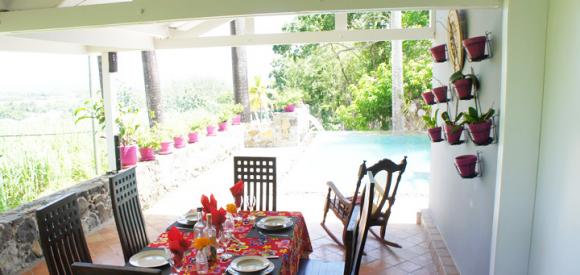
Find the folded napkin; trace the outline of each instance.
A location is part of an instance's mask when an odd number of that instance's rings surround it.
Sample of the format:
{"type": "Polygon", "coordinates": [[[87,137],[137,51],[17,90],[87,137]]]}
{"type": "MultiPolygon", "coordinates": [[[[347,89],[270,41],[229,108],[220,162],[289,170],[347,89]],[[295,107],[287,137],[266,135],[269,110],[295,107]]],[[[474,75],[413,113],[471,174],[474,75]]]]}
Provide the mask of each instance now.
{"type": "Polygon", "coordinates": [[[240,207],[242,198],[244,193],[244,183],[241,179],[233,185],[230,189],[231,193],[235,200],[236,207],[240,207]]]}

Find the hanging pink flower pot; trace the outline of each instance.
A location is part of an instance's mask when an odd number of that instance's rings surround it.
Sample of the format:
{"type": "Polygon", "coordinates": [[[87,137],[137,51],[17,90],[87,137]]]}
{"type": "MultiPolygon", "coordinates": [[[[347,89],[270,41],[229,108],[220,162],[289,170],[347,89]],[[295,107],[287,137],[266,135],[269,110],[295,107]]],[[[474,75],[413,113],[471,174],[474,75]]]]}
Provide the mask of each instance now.
{"type": "Polygon", "coordinates": [[[477,36],[479,37],[474,37],[466,39],[463,40],[463,44],[467,52],[469,59],[473,61],[479,61],[484,59],[488,56],[485,55],[485,45],[487,40],[486,36],[477,36]]]}
{"type": "Polygon", "coordinates": [[[435,98],[434,94],[430,91],[429,91],[422,93],[422,97],[424,101],[426,104],[431,105],[435,104],[435,98]]]}
{"type": "Polygon", "coordinates": [[[448,87],[446,86],[441,86],[433,89],[433,93],[437,101],[437,102],[442,103],[449,101],[447,94],[448,87]]]}
{"type": "Polygon", "coordinates": [[[492,122],[493,121],[489,120],[484,122],[478,123],[468,124],[468,128],[474,143],[478,145],[486,145],[490,143],[491,141],[491,137],[490,137],[492,122]]]}
{"type": "Polygon", "coordinates": [[[198,142],[198,133],[196,132],[191,132],[189,133],[188,134],[188,143],[193,143],[198,142]]]}
{"type": "Polygon", "coordinates": [[[466,78],[468,79],[461,79],[454,82],[456,93],[459,99],[471,99],[472,97],[471,92],[472,94],[472,79],[466,78]]]}
{"type": "Polygon", "coordinates": [[[228,121],[222,121],[224,122],[220,122],[218,125],[218,131],[222,132],[227,130],[228,121]]]}
{"type": "Polygon", "coordinates": [[[122,167],[128,167],[136,165],[137,161],[137,145],[130,145],[126,146],[120,146],[121,161],[122,167]]]}
{"type": "Polygon", "coordinates": [[[161,144],[160,151],[159,149],[159,154],[164,155],[171,154],[173,151],[173,142],[171,141],[162,141],[161,144]]]}
{"type": "Polygon", "coordinates": [[[177,148],[182,148],[186,146],[185,140],[183,136],[181,135],[177,136],[176,136],[173,138],[174,142],[174,147],[177,148]]]}
{"type": "Polygon", "coordinates": [[[447,60],[446,53],[446,44],[442,44],[431,48],[430,50],[433,58],[436,63],[444,62],[447,60]]]}
{"type": "Polygon", "coordinates": [[[475,167],[476,169],[477,160],[477,156],[475,155],[462,155],[455,158],[455,164],[460,174],[460,176],[465,178],[474,177],[476,174],[475,167]]]}
{"type": "Polygon", "coordinates": [[[436,127],[434,128],[428,129],[428,133],[433,143],[434,142],[438,142],[442,140],[441,136],[441,132],[442,128],[440,127],[436,127]]]}
{"type": "Polygon", "coordinates": [[[460,143],[460,139],[462,132],[463,128],[459,127],[461,126],[446,125],[444,127],[447,138],[448,143],[452,145],[458,144],[460,143]]]}
{"type": "Polygon", "coordinates": [[[287,112],[294,112],[295,108],[295,104],[289,104],[285,106],[284,111],[287,112]]]}
{"type": "Polygon", "coordinates": [[[216,131],[216,127],[212,125],[210,125],[206,127],[207,136],[215,136],[216,134],[215,129],[216,131]]]}
{"type": "Polygon", "coordinates": [[[143,148],[139,148],[139,152],[141,156],[141,161],[150,161],[155,160],[154,150],[152,148],[144,147],[143,148]]]}
{"type": "Polygon", "coordinates": [[[232,119],[232,125],[240,125],[241,121],[241,115],[237,114],[239,115],[234,116],[232,119]]]}

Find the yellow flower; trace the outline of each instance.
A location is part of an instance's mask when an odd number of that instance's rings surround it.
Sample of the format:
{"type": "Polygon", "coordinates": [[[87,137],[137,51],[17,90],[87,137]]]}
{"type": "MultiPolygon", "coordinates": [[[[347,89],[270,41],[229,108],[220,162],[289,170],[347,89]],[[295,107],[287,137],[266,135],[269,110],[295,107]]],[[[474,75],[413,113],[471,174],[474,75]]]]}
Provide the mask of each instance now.
{"type": "Polygon", "coordinates": [[[237,213],[237,208],[235,204],[231,203],[230,203],[226,205],[226,209],[228,213],[234,214],[237,213]]]}
{"type": "Polygon", "coordinates": [[[208,238],[204,237],[199,237],[195,239],[193,245],[197,250],[201,250],[202,249],[210,244],[210,240],[208,238]]]}

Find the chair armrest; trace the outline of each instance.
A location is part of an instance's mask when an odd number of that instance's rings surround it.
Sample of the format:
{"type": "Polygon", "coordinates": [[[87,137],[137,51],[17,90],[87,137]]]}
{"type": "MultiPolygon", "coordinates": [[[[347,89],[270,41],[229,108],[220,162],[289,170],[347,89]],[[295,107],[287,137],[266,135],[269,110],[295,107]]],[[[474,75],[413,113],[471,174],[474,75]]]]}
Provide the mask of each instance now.
{"type": "Polygon", "coordinates": [[[328,181],[327,184],[327,185],[329,188],[329,192],[335,193],[337,198],[341,201],[347,203],[348,201],[342,194],[339,190],[334,184],[332,181],[328,181]]]}

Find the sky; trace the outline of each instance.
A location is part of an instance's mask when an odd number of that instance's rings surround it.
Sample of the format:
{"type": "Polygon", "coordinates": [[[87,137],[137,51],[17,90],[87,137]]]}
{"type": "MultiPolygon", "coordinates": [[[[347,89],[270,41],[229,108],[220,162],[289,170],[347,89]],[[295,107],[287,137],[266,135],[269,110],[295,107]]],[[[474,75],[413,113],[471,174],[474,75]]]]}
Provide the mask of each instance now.
{"type": "MultiPolygon", "coordinates": [[[[69,93],[88,92],[89,83],[88,78],[89,72],[88,57],[83,55],[48,54],[17,52],[0,52],[0,98],[4,95],[11,94],[45,93],[49,95],[65,95],[69,93]]],[[[198,78],[213,78],[230,84],[232,80],[231,65],[231,49],[227,47],[215,47],[213,48],[200,48],[157,51],[159,70],[162,86],[187,79],[198,78]]],[[[115,81],[136,87],[142,87],[143,81],[140,52],[122,52],[118,53],[119,71],[113,76],[115,81]]],[[[248,73],[250,84],[254,76],[260,76],[264,79],[268,77],[271,62],[274,57],[271,45],[246,47],[248,59],[248,73]]],[[[270,16],[257,18],[255,24],[255,33],[279,33],[284,23],[291,21],[294,16],[270,16]]],[[[230,32],[227,24],[207,34],[208,36],[217,35],[225,35],[230,32]]]]}

